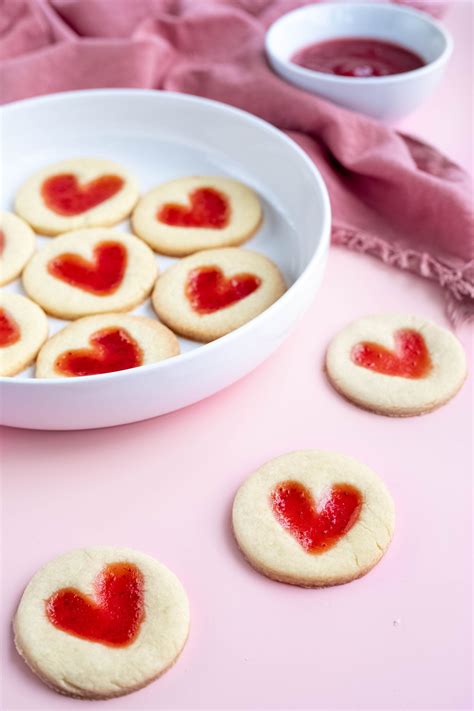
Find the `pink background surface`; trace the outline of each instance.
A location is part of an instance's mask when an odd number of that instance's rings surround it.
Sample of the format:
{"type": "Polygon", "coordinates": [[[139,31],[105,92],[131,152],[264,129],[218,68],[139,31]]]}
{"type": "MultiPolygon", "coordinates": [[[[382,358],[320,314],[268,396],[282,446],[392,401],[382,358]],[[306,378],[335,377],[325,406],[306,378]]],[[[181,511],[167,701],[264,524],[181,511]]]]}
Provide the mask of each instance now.
{"type": "MultiPolygon", "coordinates": [[[[12,647],[10,622],[22,590],[40,564],[70,548],[104,543],[133,546],[156,556],[181,577],[191,599],[192,623],[189,641],[178,664],[160,680],[136,694],[108,702],[109,709],[470,709],[471,547],[472,379],[449,405],[423,418],[393,420],[368,414],[342,401],[327,384],[322,371],[324,348],[337,330],[351,320],[375,311],[394,310],[418,313],[446,325],[441,292],[436,286],[368,258],[333,248],[323,285],[312,307],[281,349],[248,377],[219,394],[185,410],[143,423],[93,432],[54,433],[2,430],[2,637],[3,709],[69,709],[81,703],[52,693],[29,672],[12,647]],[[238,553],[229,528],[232,498],[243,479],[263,462],[288,450],[312,447],[337,450],[363,460],[383,477],[393,494],[397,510],[397,529],[391,548],[381,563],[367,577],[346,586],[322,590],[304,590],[272,582],[255,573],[238,553]]],[[[457,45],[445,81],[431,100],[401,125],[402,129],[427,139],[471,170],[472,72],[472,5],[456,2],[445,19],[457,45]]],[[[472,363],[472,335],[467,329],[460,334],[472,363]]]]}

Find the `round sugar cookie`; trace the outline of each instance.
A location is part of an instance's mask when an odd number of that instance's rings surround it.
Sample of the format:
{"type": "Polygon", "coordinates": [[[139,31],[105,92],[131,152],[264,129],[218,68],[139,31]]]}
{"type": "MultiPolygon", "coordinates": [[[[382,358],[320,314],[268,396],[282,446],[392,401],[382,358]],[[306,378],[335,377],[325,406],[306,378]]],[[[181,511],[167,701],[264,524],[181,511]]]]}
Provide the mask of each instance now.
{"type": "Polygon", "coordinates": [[[0,212],[0,285],[7,284],[16,278],[21,272],[35,250],[35,235],[29,226],[22,220],[14,214],[7,212],[0,212]]]}
{"type": "Polygon", "coordinates": [[[15,204],[15,211],[36,230],[43,234],[52,236],[68,231],[94,227],[105,227],[114,225],[126,218],[131,212],[138,198],[138,188],[135,178],[123,167],[109,160],[94,158],[71,158],[46,167],[34,174],[22,185],[17,194],[15,204]]]}
{"type": "Polygon", "coordinates": [[[145,317],[120,314],[103,314],[96,316],[84,317],[67,326],[46,342],[38,355],[36,367],[36,377],[41,378],[68,377],[94,375],[123,370],[153,363],[179,354],[180,349],[178,339],[167,327],[152,319],[145,317]]]}
{"type": "Polygon", "coordinates": [[[48,332],[48,324],[47,317],[39,306],[23,296],[3,290],[0,294],[0,376],[14,376],[32,363],[41,347],[47,338],[48,332]]]}
{"type": "Polygon", "coordinates": [[[104,228],[97,228],[68,233],[52,241],[36,253],[25,268],[22,278],[24,287],[29,296],[39,304],[51,315],[67,319],[73,319],[92,314],[130,310],[144,301],[152,289],[158,272],[154,254],[142,241],[131,235],[104,228]]]}
{"type": "Polygon", "coordinates": [[[141,198],[133,213],[132,220],[133,230],[156,251],[163,254],[180,257],[188,255],[204,249],[235,246],[242,244],[256,232],[262,220],[262,210],[260,202],[255,192],[239,181],[219,176],[197,176],[177,179],[160,185],[141,198]]]}
{"type": "Polygon", "coordinates": [[[189,608],[187,596],[177,577],[167,568],[149,555],[128,548],[110,547],[93,547],[69,552],[49,562],[34,575],[24,592],[14,619],[15,646],[27,664],[46,684],[61,694],[83,699],[105,699],[130,693],[147,685],[173,665],[183,648],[187,638],[189,626],[189,608]]]}
{"type": "Polygon", "coordinates": [[[326,357],[326,370],[329,380],[335,389],[353,403],[365,409],[388,416],[410,416],[423,414],[431,411],[450,400],[460,389],[466,377],[466,360],[463,348],[458,340],[450,331],[418,316],[397,314],[382,314],[365,317],[354,322],[338,333],[329,345],[326,357]]]}
{"type": "Polygon", "coordinates": [[[236,248],[227,248],[200,252],[181,260],[170,268],[158,279],[152,297],[152,303],[160,319],[177,333],[197,341],[208,342],[220,337],[236,329],[262,312],[278,299],[285,291],[284,279],[276,265],[263,255],[252,251],[236,248]]]}
{"type": "Polygon", "coordinates": [[[251,565],[258,571],[275,580],[305,587],[318,587],[347,583],[366,574],[383,556],[392,538],[394,527],[394,506],[390,494],[379,477],[366,466],[349,457],[336,453],[314,450],[307,450],[286,454],[268,462],[247,479],[238,491],[234,501],[232,517],[234,533],[239,546],[251,565]]]}

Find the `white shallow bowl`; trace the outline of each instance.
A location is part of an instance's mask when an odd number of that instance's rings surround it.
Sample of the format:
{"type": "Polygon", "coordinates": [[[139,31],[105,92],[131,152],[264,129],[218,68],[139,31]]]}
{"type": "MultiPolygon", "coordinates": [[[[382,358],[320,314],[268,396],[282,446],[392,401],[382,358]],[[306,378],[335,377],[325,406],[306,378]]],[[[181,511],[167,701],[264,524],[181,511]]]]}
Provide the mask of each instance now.
{"type": "Polygon", "coordinates": [[[304,7],[284,15],[269,28],[266,37],[266,51],[270,63],[277,73],[292,84],[355,111],[364,113],[378,119],[391,121],[409,114],[423,102],[440,81],[452,51],[453,43],[449,34],[440,24],[424,13],[394,5],[358,3],[336,4],[322,3],[304,7]],[[310,44],[342,37],[362,37],[388,41],[402,46],[416,53],[426,62],[425,66],[409,72],[381,77],[357,78],[326,74],[301,67],[290,61],[296,51],[310,44]]]}
{"type": "MultiPolygon", "coordinates": [[[[231,334],[204,346],[181,339],[182,354],[166,361],[115,373],[78,378],[34,380],[31,368],[15,378],[1,378],[0,412],[2,425],[38,429],[80,429],[95,428],[134,422],[176,410],[206,397],[232,383],[260,364],[286,337],[294,323],[310,303],[321,280],[329,244],[330,206],[323,178],[302,150],[282,133],[258,118],[220,103],[172,93],[137,90],[97,90],[53,95],[12,104],[2,109],[2,126],[4,191],[2,208],[11,210],[15,193],[23,181],[38,168],[63,158],[77,156],[98,156],[119,161],[136,175],[143,192],[160,183],[176,177],[197,174],[227,174],[248,183],[261,195],[265,219],[260,230],[245,246],[268,255],[281,267],[289,288],[285,295],[258,317],[231,334]]],[[[134,312],[154,316],[149,301],[134,312]]],[[[161,271],[176,260],[157,256],[161,271]]],[[[50,318],[51,332],[56,331],[66,323],[50,318]]],[[[22,293],[19,280],[5,288],[22,293]]],[[[39,247],[50,238],[37,237],[39,247]]],[[[119,229],[130,229],[127,221],[119,229]]]]}

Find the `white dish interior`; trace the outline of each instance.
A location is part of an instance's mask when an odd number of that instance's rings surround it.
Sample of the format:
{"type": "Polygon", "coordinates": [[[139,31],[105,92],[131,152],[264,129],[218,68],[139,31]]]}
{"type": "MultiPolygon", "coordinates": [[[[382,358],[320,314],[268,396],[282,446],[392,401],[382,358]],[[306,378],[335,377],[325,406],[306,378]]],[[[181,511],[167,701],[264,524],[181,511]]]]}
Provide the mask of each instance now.
{"type": "MultiPolygon", "coordinates": [[[[121,163],[137,176],[142,193],[166,180],[187,175],[229,175],[250,185],[258,192],[264,207],[264,221],[257,233],[244,247],[262,252],[275,261],[282,271],[290,289],[279,302],[244,327],[211,344],[203,345],[180,338],[182,354],[170,360],[136,369],[98,376],[52,380],[35,380],[32,367],[14,378],[2,379],[2,422],[16,426],[61,429],[103,426],[142,419],[181,407],[212,393],[231,382],[262,360],[282,339],[290,324],[279,316],[289,302],[290,311],[300,311],[315,291],[327,248],[330,217],[327,194],[319,174],[299,148],[277,130],[247,114],[217,103],[186,96],[137,90],[104,90],[88,92],[77,92],[20,102],[3,110],[3,160],[4,190],[2,208],[12,210],[15,193],[26,178],[41,167],[67,157],[90,156],[109,158],[121,163]],[[124,384],[131,397],[139,399],[132,408],[127,397],[127,413],[118,405],[117,394],[124,384]],[[314,274],[295,305],[294,286],[308,270],[314,274]],[[152,406],[147,402],[146,389],[156,383],[163,395],[152,406]],[[225,347],[233,338],[236,345],[229,348],[235,355],[224,357],[225,347]],[[254,338],[259,325],[268,332],[254,338]],[[194,382],[196,369],[201,373],[200,382],[194,382]],[[100,392],[93,407],[86,404],[100,392]],[[50,405],[50,397],[56,400],[56,411],[50,405]],[[76,409],[70,407],[71,397],[76,400],[76,409]],[[170,387],[175,376],[180,382],[170,387]],[[251,355],[245,356],[245,349],[250,347],[251,355]],[[28,396],[28,409],[22,405],[28,396]],[[211,365],[215,357],[219,365],[211,365]],[[266,344],[256,345],[263,338],[266,344]]],[[[155,317],[149,300],[133,312],[155,317]]],[[[156,254],[160,272],[176,260],[156,254]]],[[[50,318],[51,335],[68,323],[50,318]]],[[[4,288],[23,294],[21,281],[17,280],[4,288]]],[[[52,238],[37,236],[38,249],[52,238]]],[[[132,231],[127,220],[117,228],[132,231]]]]}

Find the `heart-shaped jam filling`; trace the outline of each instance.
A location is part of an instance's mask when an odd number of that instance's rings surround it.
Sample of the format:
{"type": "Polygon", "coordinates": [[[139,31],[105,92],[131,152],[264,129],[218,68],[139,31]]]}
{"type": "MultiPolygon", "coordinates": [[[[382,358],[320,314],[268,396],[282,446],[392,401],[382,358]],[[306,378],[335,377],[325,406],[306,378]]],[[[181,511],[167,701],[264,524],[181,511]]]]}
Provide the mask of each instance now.
{"type": "Polygon", "coordinates": [[[10,346],[19,341],[21,335],[19,326],[12,316],[7,313],[3,308],[0,308],[0,347],[5,347],[10,346]]]}
{"type": "Polygon", "coordinates": [[[357,520],[362,506],[362,495],[356,488],[347,484],[334,484],[328,493],[317,505],[308,489],[297,481],[290,480],[282,482],[276,486],[271,493],[270,498],[271,507],[277,519],[282,526],[291,533],[305,551],[312,554],[319,554],[325,552],[337,543],[352,527],[357,520]]]}
{"type": "Polygon", "coordinates": [[[414,379],[422,378],[428,374],[432,366],[430,355],[423,336],[415,330],[406,329],[394,332],[395,352],[373,342],[363,342],[358,344],[352,349],[351,358],[355,364],[381,374],[414,379]]]}
{"type": "Polygon", "coordinates": [[[175,227],[193,227],[217,229],[222,229],[228,224],[230,216],[230,208],[228,198],[223,194],[212,188],[199,188],[189,194],[189,206],[178,204],[169,203],[162,205],[157,214],[158,221],[175,227]]]}
{"type": "Polygon", "coordinates": [[[200,314],[209,314],[231,305],[253,293],[261,285],[261,280],[258,276],[246,273],[237,274],[229,278],[225,277],[220,268],[213,266],[196,268],[189,273],[186,284],[185,293],[193,309],[200,314]]]}
{"type": "Polygon", "coordinates": [[[121,647],[131,644],[137,637],[144,615],[144,576],[134,563],[114,563],[106,566],[95,580],[93,586],[94,592],[93,596],[86,595],[74,588],[63,588],[54,593],[46,602],[46,613],[49,620],[56,628],[91,642],[97,642],[108,646],[121,647]]]}
{"type": "Polygon", "coordinates": [[[89,339],[91,347],[68,351],[61,354],[55,361],[55,370],[63,375],[70,376],[83,376],[100,374],[132,368],[142,365],[143,361],[143,353],[138,344],[124,328],[107,328],[92,334],[89,339]]]}
{"type": "Polygon", "coordinates": [[[0,255],[2,255],[4,250],[5,244],[5,237],[4,233],[0,228],[0,255]]]}
{"type": "Polygon", "coordinates": [[[72,216],[80,214],[100,204],[114,196],[124,186],[124,180],[118,175],[104,175],[85,184],[80,185],[75,174],[59,174],[48,178],[42,183],[41,192],[44,202],[49,209],[62,216],[72,216]]]}
{"type": "Polygon", "coordinates": [[[111,294],[120,286],[125,272],[127,261],[127,250],[120,242],[104,242],[96,245],[93,251],[93,260],[90,261],[77,254],[71,253],[60,254],[48,263],[48,272],[53,276],[66,282],[72,286],[80,288],[100,296],[111,294]]]}

